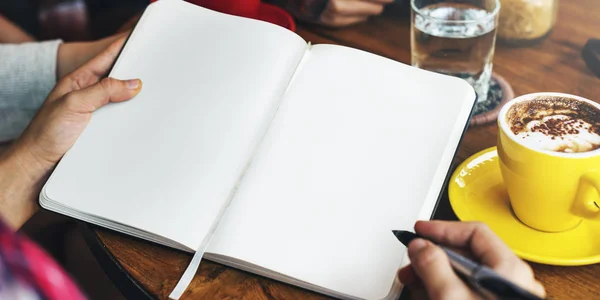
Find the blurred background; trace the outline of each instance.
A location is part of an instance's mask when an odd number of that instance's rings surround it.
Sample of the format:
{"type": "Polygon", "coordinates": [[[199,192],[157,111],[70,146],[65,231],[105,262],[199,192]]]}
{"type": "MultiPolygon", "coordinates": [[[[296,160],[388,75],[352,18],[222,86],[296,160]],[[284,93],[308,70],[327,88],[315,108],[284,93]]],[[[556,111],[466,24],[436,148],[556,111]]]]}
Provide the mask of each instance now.
{"type": "Polygon", "coordinates": [[[13,22],[38,40],[60,38],[66,41],[80,41],[97,39],[112,34],[121,26],[142,10],[148,4],[148,0],[0,0],[0,14],[13,22]]]}

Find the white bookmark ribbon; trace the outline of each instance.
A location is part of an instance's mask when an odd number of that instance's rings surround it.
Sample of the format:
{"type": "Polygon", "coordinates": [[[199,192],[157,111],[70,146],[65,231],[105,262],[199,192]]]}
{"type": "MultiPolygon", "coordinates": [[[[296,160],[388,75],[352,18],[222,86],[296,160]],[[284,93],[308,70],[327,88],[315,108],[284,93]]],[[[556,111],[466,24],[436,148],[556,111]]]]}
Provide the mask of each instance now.
{"type": "Polygon", "coordinates": [[[181,297],[188,287],[193,279],[200,265],[203,256],[209,243],[209,238],[207,237],[202,243],[200,247],[198,248],[188,266],[181,277],[173,290],[169,295],[169,299],[177,300],[181,297]]]}
{"type": "MultiPolygon", "coordinates": [[[[209,232],[195,253],[190,263],[173,290],[169,295],[169,299],[177,300],[181,297],[192,281],[198,269],[204,254],[209,244],[211,239],[215,232],[220,221],[229,207],[241,181],[249,168],[258,148],[270,126],[271,121],[259,139],[259,142],[254,145],[252,154],[243,169],[234,187],[228,197],[224,205],[217,216],[209,232]]],[[[305,63],[312,47],[311,42],[308,42],[305,52],[291,78],[287,88],[281,98],[282,100],[291,85],[290,83],[294,80],[299,70],[305,63]]],[[[280,102],[271,116],[271,120],[274,118],[281,102],[280,102]]]]}
{"type": "Polygon", "coordinates": [[[249,161],[244,168],[244,170],[227,198],[225,203],[217,215],[210,229],[195,253],[187,268],[186,269],[173,290],[169,295],[169,299],[177,300],[181,297],[188,287],[193,279],[200,265],[202,258],[210,243],[211,239],[216,231],[221,220],[224,216],[228,208],[229,207],[242,179],[246,172],[250,164],[249,161]]]}

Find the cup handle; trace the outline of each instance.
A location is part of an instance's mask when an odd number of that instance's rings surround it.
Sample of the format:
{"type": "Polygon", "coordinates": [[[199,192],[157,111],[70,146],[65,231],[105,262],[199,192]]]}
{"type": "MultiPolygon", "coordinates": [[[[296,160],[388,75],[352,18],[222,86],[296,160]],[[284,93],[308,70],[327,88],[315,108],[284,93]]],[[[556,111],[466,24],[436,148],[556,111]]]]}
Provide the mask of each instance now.
{"type": "Polygon", "coordinates": [[[580,209],[576,209],[576,213],[584,218],[600,220],[600,172],[589,172],[584,174],[580,179],[579,185],[576,196],[575,202],[580,209]]]}

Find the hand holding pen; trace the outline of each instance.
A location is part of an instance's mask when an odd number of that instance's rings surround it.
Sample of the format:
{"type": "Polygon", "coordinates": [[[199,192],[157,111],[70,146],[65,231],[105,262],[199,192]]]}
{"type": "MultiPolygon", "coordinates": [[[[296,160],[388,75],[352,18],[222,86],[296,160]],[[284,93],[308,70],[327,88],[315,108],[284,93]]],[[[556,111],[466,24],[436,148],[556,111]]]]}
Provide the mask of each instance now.
{"type": "MultiPolygon", "coordinates": [[[[486,266],[483,270],[488,270],[517,286],[528,294],[544,298],[545,294],[544,288],[535,278],[531,268],[514,254],[502,240],[497,236],[484,224],[471,222],[420,221],[415,224],[415,230],[417,234],[438,244],[452,249],[486,266]]],[[[408,253],[412,264],[400,270],[398,276],[400,280],[411,291],[411,299],[415,299],[420,294],[425,293],[431,300],[448,299],[488,299],[486,295],[492,298],[507,299],[491,295],[479,287],[475,287],[468,283],[470,278],[460,278],[452,266],[447,253],[440,247],[431,242],[421,238],[411,240],[408,246],[408,253]]],[[[531,299],[522,297],[516,297],[512,299],[531,299]]],[[[395,232],[397,237],[399,232],[395,232]]]]}

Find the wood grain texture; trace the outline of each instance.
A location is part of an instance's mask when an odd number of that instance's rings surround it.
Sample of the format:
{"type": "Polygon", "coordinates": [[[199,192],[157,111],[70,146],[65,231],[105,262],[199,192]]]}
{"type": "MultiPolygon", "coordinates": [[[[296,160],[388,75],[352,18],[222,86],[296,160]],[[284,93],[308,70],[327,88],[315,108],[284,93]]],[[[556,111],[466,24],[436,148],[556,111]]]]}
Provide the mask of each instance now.
{"type": "MultiPolygon", "coordinates": [[[[586,67],[580,55],[581,50],[588,38],[600,38],[600,0],[563,0],[560,5],[558,22],[548,39],[535,46],[527,48],[511,48],[498,45],[494,62],[494,71],[505,77],[513,87],[516,96],[533,92],[549,91],[575,94],[600,102],[600,81],[586,67]]],[[[190,260],[191,255],[156,245],[104,229],[93,227],[93,232],[97,237],[97,247],[114,260],[152,297],[166,298],[190,260]]],[[[210,262],[205,260],[185,295],[185,299],[326,299],[326,297],[297,288],[210,262]]],[[[316,43],[330,43],[350,46],[378,54],[405,63],[410,63],[410,35],[408,19],[396,17],[388,13],[372,19],[366,23],[339,30],[303,25],[299,26],[298,33],[307,40],[316,43]]],[[[561,267],[531,264],[538,278],[546,287],[549,297],[553,299],[600,299],[600,264],[580,267],[561,267]]],[[[476,152],[495,145],[497,130],[495,125],[469,128],[454,162],[459,163],[476,152]]],[[[435,218],[439,219],[456,220],[446,196],[440,203],[435,218]]],[[[118,286],[135,287],[129,282],[117,282],[118,286]]]]}

